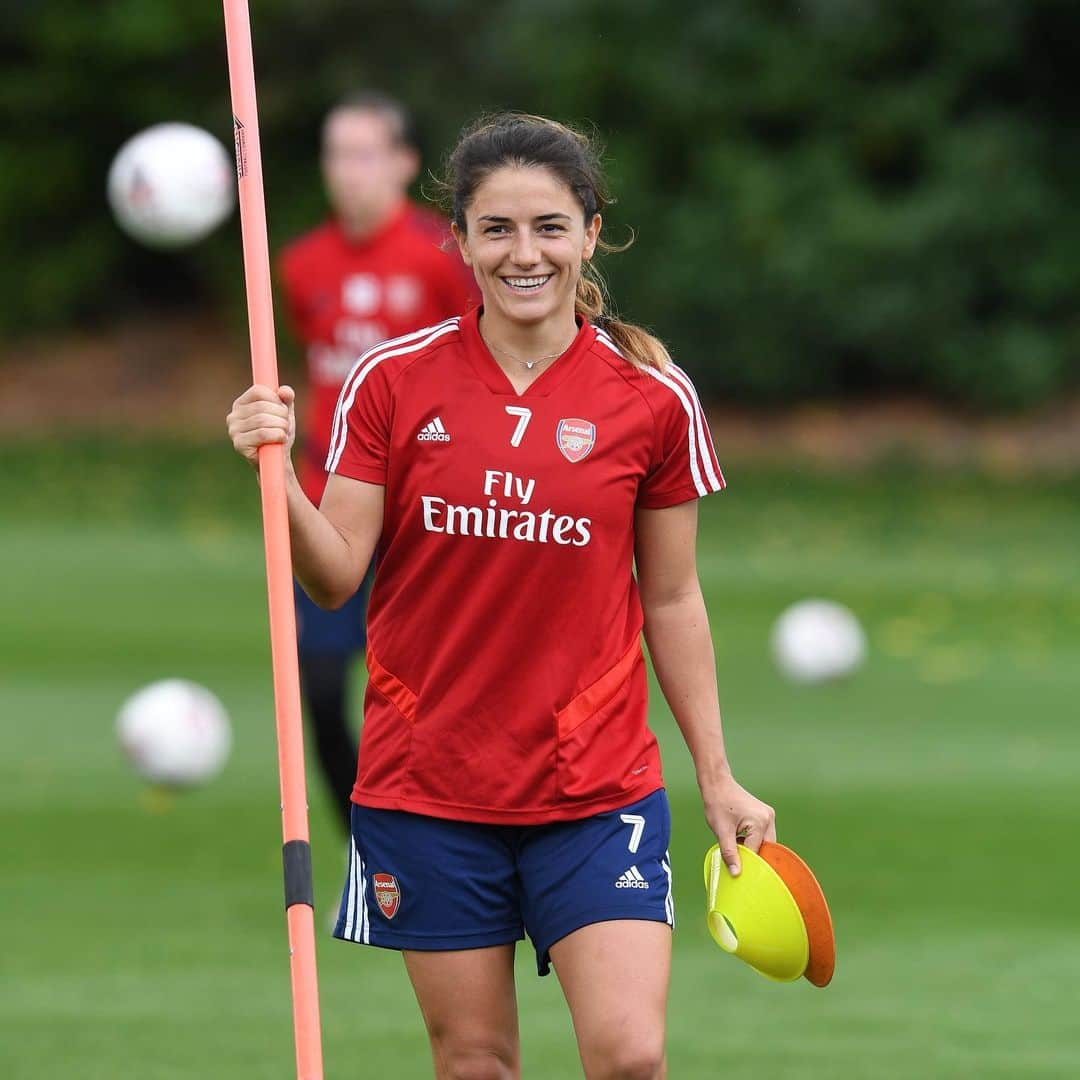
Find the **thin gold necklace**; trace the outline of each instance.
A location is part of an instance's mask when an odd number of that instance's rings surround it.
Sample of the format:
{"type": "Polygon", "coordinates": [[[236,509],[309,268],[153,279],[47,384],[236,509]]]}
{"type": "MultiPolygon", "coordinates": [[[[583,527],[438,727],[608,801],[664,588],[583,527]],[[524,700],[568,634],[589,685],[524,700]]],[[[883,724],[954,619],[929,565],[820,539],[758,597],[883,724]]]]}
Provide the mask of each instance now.
{"type": "Polygon", "coordinates": [[[561,356],[568,350],[576,339],[577,332],[566,347],[557,352],[539,357],[531,361],[523,360],[504,349],[495,345],[481,332],[482,339],[490,350],[497,352],[520,364],[524,365],[528,370],[532,370],[536,365],[561,356]]]}

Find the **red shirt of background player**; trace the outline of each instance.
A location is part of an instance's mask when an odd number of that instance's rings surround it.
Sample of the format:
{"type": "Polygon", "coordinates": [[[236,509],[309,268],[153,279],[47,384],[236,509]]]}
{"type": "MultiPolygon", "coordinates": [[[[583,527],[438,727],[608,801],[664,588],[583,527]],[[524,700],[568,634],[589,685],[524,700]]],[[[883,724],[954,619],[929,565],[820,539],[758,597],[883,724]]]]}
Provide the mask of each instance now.
{"type": "Polygon", "coordinates": [[[386,488],[378,568],[369,609],[368,684],[354,803],[476,823],[535,824],[583,818],[632,803],[663,786],[657,741],[647,726],[647,678],[641,643],[643,612],[633,571],[635,510],[674,506],[722,489],[723,479],[697,396],[687,375],[672,364],[663,373],[625,360],[608,335],[583,321],[570,348],[519,396],[484,344],[474,312],[382,346],[361,358],[344,385],[327,463],[329,471],[386,488]]]}
{"type": "Polygon", "coordinates": [[[350,238],[336,220],[331,220],[288,245],[279,258],[279,272],[293,328],[304,347],[308,377],[308,390],[303,423],[304,448],[298,464],[299,478],[306,495],[318,506],[327,480],[324,468],[336,403],[344,379],[359,356],[378,343],[465,312],[477,299],[476,283],[455,249],[447,248],[448,225],[440,215],[404,200],[398,210],[375,232],[360,239],[350,238]]]}

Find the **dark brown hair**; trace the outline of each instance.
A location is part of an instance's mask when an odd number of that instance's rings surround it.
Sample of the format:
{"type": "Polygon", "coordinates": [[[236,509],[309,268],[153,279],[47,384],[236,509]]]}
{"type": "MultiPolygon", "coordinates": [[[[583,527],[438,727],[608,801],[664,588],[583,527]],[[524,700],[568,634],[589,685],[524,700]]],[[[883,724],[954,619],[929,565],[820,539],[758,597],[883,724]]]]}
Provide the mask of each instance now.
{"type": "MultiPolygon", "coordinates": [[[[505,166],[539,167],[547,169],[568,187],[582,207],[586,225],[613,201],[608,193],[600,163],[600,151],[593,140],[581,132],[550,119],[522,113],[505,113],[480,118],[465,130],[448,159],[444,178],[439,184],[448,213],[462,232],[467,232],[465,214],[478,186],[493,172],[505,166]]],[[[663,370],[671,360],[664,343],[643,329],[606,313],[608,302],[606,286],[592,262],[584,262],[577,285],[575,312],[595,325],[611,338],[619,350],[636,365],[663,370]]],[[[625,250],[632,240],[620,248],[600,241],[597,247],[606,252],[625,250]]]]}
{"type": "Polygon", "coordinates": [[[386,123],[392,142],[419,151],[419,140],[413,117],[409,109],[398,99],[382,91],[365,89],[351,92],[337,101],[325,116],[322,129],[322,138],[325,143],[326,129],[330,118],[341,111],[354,111],[375,113],[386,123]]]}

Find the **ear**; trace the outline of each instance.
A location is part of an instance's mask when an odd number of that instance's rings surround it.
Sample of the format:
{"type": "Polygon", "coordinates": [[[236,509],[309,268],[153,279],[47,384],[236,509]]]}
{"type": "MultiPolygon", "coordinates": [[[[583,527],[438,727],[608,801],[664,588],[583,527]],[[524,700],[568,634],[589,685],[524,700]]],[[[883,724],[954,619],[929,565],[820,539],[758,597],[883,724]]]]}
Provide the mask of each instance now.
{"type": "Polygon", "coordinates": [[[454,239],[457,244],[461,257],[466,266],[472,268],[472,261],[469,247],[467,234],[459,228],[456,222],[451,222],[451,232],[454,239]]]}
{"type": "Polygon", "coordinates": [[[585,241],[583,249],[583,260],[588,261],[593,257],[600,234],[602,226],[602,217],[598,212],[587,225],[585,231],[585,241]]]}

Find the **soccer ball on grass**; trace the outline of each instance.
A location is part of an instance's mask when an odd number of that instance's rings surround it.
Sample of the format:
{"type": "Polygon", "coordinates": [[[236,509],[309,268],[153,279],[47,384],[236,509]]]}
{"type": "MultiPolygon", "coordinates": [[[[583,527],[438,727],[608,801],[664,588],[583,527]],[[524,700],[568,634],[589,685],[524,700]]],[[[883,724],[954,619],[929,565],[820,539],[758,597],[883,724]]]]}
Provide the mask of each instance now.
{"type": "Polygon", "coordinates": [[[845,606],[827,600],[809,599],[791,605],[778,618],[772,630],[771,643],[774,660],[783,674],[797,683],[819,683],[850,675],[864,662],[867,647],[865,634],[856,616],[845,606]]]}
{"type": "Polygon", "coordinates": [[[121,707],[117,720],[117,732],[122,749],[137,772],[150,783],[164,787],[192,787],[206,782],[219,773],[226,761],[231,747],[231,729],[226,711],[216,696],[204,687],[183,679],[167,679],[150,684],[129,697],[121,707]]]}

